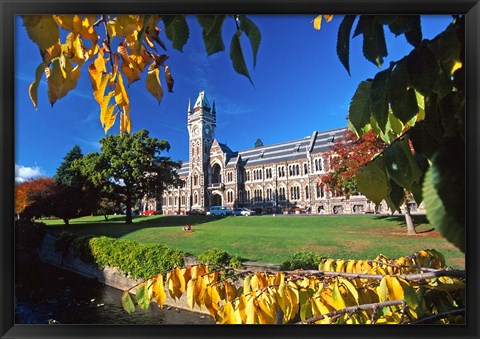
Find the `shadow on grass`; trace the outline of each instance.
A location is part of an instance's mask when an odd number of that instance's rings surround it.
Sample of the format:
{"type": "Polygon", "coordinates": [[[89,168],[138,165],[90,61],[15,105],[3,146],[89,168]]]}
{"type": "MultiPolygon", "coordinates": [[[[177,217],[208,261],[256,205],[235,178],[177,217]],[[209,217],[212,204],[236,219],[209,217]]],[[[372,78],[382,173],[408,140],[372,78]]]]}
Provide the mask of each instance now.
{"type": "Polygon", "coordinates": [[[179,231],[187,224],[191,225],[193,229],[202,224],[227,217],[214,216],[216,217],[206,216],[163,216],[161,215],[148,217],[140,216],[133,216],[133,224],[125,224],[125,215],[111,216],[108,220],[100,219],[89,220],[86,218],[72,220],[69,225],[49,225],[51,229],[59,232],[64,231],[76,233],[80,235],[85,235],[89,234],[97,236],[103,235],[116,238],[122,237],[132,232],[147,228],[174,227],[178,227],[179,231]]]}
{"type": "MultiPolygon", "coordinates": [[[[387,221],[391,222],[395,222],[401,225],[405,226],[405,216],[403,215],[382,215],[380,216],[376,216],[375,219],[378,219],[387,221]]],[[[426,215],[421,214],[423,215],[412,215],[412,220],[415,225],[420,224],[429,224],[428,220],[426,216],[426,215]]]]}

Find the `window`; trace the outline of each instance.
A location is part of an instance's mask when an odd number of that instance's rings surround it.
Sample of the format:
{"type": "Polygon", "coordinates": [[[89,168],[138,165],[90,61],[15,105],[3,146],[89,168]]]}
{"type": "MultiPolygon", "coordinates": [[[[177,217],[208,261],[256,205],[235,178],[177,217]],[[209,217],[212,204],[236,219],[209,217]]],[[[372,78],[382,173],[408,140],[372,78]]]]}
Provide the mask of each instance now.
{"type": "Polygon", "coordinates": [[[185,205],[185,197],[183,194],[181,197],[181,205],[185,205]]]}
{"type": "Polygon", "coordinates": [[[308,167],[307,163],[304,163],[304,175],[307,175],[308,173],[308,167]]]}
{"type": "Polygon", "coordinates": [[[280,166],[279,168],[278,166],[278,177],[285,177],[285,168],[284,166],[280,166]]]}
{"type": "Polygon", "coordinates": [[[232,172],[228,172],[227,175],[227,180],[228,182],[232,182],[233,180],[233,174],[232,172]]]}
{"type": "Polygon", "coordinates": [[[286,200],[286,198],[285,191],[286,193],[285,187],[280,187],[279,190],[279,200],[286,200]]]}
{"type": "Polygon", "coordinates": [[[233,201],[233,191],[228,191],[227,194],[227,201],[228,203],[232,203],[233,201]]]}
{"type": "Polygon", "coordinates": [[[309,199],[309,186],[307,186],[309,185],[305,186],[305,199],[309,199]]]}
{"type": "Polygon", "coordinates": [[[262,189],[255,189],[254,192],[254,202],[262,202],[263,200],[263,194],[262,189]]]}
{"type": "Polygon", "coordinates": [[[319,198],[323,198],[324,196],[324,184],[321,184],[316,186],[316,196],[317,200],[319,198]]]}
{"type": "Polygon", "coordinates": [[[269,187],[266,191],[266,199],[267,201],[271,201],[272,199],[272,189],[270,188],[269,187]]]}
{"type": "Polygon", "coordinates": [[[196,186],[198,185],[198,175],[196,174],[194,174],[193,181],[193,185],[196,186]]]}
{"type": "Polygon", "coordinates": [[[250,190],[246,190],[246,202],[250,202],[251,200],[251,195],[250,190]]]}
{"type": "Polygon", "coordinates": [[[290,188],[291,191],[289,192],[291,193],[290,198],[293,200],[299,200],[300,198],[300,188],[299,186],[295,186],[290,188]]]}
{"type": "Polygon", "coordinates": [[[320,158],[316,158],[314,161],[315,167],[315,171],[317,172],[322,171],[323,167],[322,166],[322,159],[320,158]]]}
{"type": "Polygon", "coordinates": [[[194,192],[194,197],[193,201],[194,205],[197,205],[198,203],[198,193],[196,192],[194,192]]]}
{"type": "Polygon", "coordinates": [[[268,168],[264,171],[266,171],[266,179],[271,179],[272,177],[272,168],[268,168]]]}
{"type": "Polygon", "coordinates": [[[246,181],[250,181],[250,171],[246,171],[246,181]]]}

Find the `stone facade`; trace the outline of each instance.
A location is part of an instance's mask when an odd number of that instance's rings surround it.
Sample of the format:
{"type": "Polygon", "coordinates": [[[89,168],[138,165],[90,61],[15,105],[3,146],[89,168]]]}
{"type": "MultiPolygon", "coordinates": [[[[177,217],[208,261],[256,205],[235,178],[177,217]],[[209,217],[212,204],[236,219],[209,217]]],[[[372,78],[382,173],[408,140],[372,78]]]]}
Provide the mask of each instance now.
{"type": "Polygon", "coordinates": [[[346,128],[342,128],[323,132],[313,131],[312,136],[277,144],[257,147],[241,151],[233,151],[226,145],[215,140],[216,120],[217,115],[214,100],[211,107],[204,92],[201,91],[193,107],[188,103],[189,162],[184,163],[178,173],[184,184],[179,187],[169,187],[158,201],[144,202],[143,209],[157,209],[166,215],[183,214],[193,209],[208,211],[210,206],[224,205],[230,208],[246,207],[260,213],[360,214],[377,212],[388,213],[385,201],[377,207],[363,196],[353,196],[348,199],[335,192],[329,192],[319,180],[328,171],[330,159],[326,156],[335,139],[342,138],[346,128]]]}

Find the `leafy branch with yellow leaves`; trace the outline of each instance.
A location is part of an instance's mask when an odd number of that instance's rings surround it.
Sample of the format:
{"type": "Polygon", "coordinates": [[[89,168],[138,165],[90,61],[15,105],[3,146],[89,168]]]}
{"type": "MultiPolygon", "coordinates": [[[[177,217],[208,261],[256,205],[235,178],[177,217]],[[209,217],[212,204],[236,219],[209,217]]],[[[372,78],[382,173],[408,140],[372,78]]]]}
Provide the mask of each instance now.
{"type": "Polygon", "coordinates": [[[318,271],[256,272],[201,264],[172,270],[165,275],[160,274],[147,279],[125,291],[122,296],[123,307],[129,313],[136,311],[134,298],[140,308],[146,311],[154,300],[160,308],[166,303],[167,292],[174,301],[185,295],[188,306],[192,309],[205,307],[218,324],[401,324],[417,322],[425,318],[438,323],[452,323],[463,321],[465,284],[465,271],[456,270],[446,267],[443,255],[435,250],[421,250],[411,256],[390,260],[381,254],[374,260],[336,260],[328,257],[320,263],[318,271]]]}
{"type": "MultiPolygon", "coordinates": [[[[48,86],[48,99],[52,106],[76,87],[83,67],[88,63],[88,70],[92,86],[93,96],[99,106],[101,123],[105,133],[120,119],[120,133],[131,132],[131,109],[128,88],[131,84],[141,79],[142,73],[146,73],[145,80],[145,88],[160,104],[164,94],[164,87],[161,80],[162,72],[169,92],[173,92],[174,81],[170,68],[165,62],[169,59],[168,55],[158,53],[157,46],[166,51],[166,46],[159,36],[163,32],[172,43],[173,48],[182,51],[190,36],[187,20],[183,15],[23,15],[23,21],[30,39],[36,43],[39,48],[42,60],[36,71],[35,78],[29,88],[30,99],[36,109],[38,105],[38,88],[41,78],[45,73],[48,86]],[[67,35],[62,38],[63,30],[67,35]],[[163,22],[163,30],[159,27],[163,22]]],[[[256,57],[261,39],[260,29],[244,15],[232,15],[236,29],[231,41],[229,54],[234,70],[248,78],[253,85],[243,54],[240,38],[243,33],[247,36],[252,48],[254,65],[256,64],[256,57]]],[[[207,54],[210,55],[224,50],[222,30],[226,15],[198,15],[197,19],[203,30],[202,34],[207,54]]]]}

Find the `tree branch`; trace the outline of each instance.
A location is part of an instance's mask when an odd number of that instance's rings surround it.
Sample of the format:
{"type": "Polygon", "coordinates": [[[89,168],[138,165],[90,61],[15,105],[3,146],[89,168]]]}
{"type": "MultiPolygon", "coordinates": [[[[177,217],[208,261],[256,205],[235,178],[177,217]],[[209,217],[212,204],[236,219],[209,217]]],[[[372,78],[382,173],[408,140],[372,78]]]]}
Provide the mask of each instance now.
{"type": "Polygon", "coordinates": [[[374,310],[372,317],[372,324],[374,319],[374,315],[377,309],[383,307],[388,307],[398,305],[403,305],[403,311],[401,321],[403,321],[403,316],[405,313],[406,303],[403,299],[401,300],[395,300],[378,303],[374,303],[354,306],[349,307],[342,309],[337,310],[324,314],[319,315],[296,323],[297,324],[312,324],[327,317],[331,318],[340,316],[346,313],[354,313],[365,310],[374,310]]]}
{"type": "Polygon", "coordinates": [[[445,318],[449,316],[454,315],[464,314],[466,310],[464,309],[466,308],[461,308],[463,309],[458,309],[441,313],[432,315],[421,319],[419,319],[409,323],[410,324],[417,324],[425,322],[432,320],[435,320],[445,318]]]}

